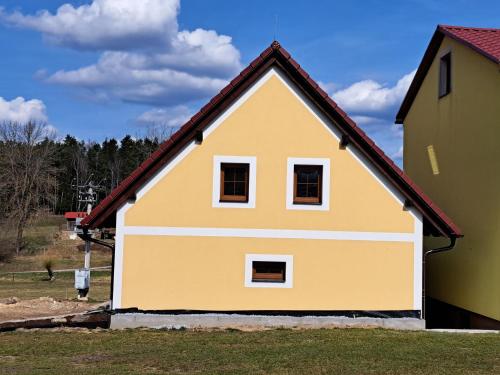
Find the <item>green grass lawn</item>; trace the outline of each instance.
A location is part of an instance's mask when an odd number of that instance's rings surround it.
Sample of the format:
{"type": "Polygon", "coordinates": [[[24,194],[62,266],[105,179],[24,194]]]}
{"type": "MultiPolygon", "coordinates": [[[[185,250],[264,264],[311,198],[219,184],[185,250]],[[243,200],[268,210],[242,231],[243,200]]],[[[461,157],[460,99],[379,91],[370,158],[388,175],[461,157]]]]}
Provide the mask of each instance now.
{"type": "MultiPolygon", "coordinates": [[[[74,272],[66,272],[62,273],[56,273],[56,279],[48,282],[46,273],[15,274],[14,279],[11,274],[0,274],[0,298],[17,297],[23,300],[44,297],[51,297],[58,300],[73,299],[76,297],[76,291],[74,287],[74,272]]],[[[109,300],[111,272],[107,271],[91,271],[91,281],[89,297],[92,301],[104,301],[109,300]]]]}
{"type": "Polygon", "coordinates": [[[224,331],[212,332],[139,330],[83,332],[55,332],[47,331],[0,333],[0,367],[2,373],[11,374],[201,374],[394,374],[500,374],[500,336],[496,334],[452,334],[421,332],[404,332],[376,329],[327,329],[321,330],[276,330],[256,332],[224,331]]]}

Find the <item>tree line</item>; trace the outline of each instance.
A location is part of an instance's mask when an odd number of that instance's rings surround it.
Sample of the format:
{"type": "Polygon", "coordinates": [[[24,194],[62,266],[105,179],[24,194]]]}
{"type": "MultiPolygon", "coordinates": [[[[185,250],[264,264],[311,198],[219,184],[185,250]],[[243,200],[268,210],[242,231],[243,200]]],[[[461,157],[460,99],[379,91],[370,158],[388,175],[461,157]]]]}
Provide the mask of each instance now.
{"type": "Polygon", "coordinates": [[[171,135],[168,128],[154,127],[148,129],[143,137],[126,136],[119,140],[112,138],[100,142],[79,140],[69,134],[58,140],[46,124],[33,122],[23,124],[10,122],[0,124],[0,252],[20,252],[23,248],[23,233],[31,218],[41,211],[59,214],[69,211],[83,210],[83,206],[79,205],[77,186],[90,182],[102,186],[98,191],[98,200],[108,194],[160,145],[164,139],[171,135]]]}

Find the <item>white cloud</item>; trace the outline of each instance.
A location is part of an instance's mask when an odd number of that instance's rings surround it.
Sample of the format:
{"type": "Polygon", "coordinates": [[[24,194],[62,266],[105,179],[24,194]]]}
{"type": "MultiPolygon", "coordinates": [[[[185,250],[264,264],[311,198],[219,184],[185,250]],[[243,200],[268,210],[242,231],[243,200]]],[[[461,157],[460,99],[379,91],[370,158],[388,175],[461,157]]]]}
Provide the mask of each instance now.
{"type": "Polygon", "coordinates": [[[137,118],[137,122],[142,125],[159,125],[167,127],[178,127],[182,125],[189,120],[192,115],[192,110],[186,106],[178,105],[178,106],[163,108],[155,108],[150,110],[143,113],[137,118]]]}
{"type": "Polygon", "coordinates": [[[376,117],[360,115],[353,115],[352,118],[356,123],[358,125],[377,124],[379,124],[385,122],[384,120],[376,117]]]}
{"type": "Polygon", "coordinates": [[[46,122],[48,119],[46,112],[46,106],[41,100],[37,99],[26,100],[22,97],[18,97],[10,101],[3,99],[5,98],[0,97],[0,122],[8,122],[25,123],[32,121],[46,122]]]}
{"type": "Polygon", "coordinates": [[[144,103],[158,105],[172,105],[203,98],[211,95],[219,90],[226,84],[226,80],[207,76],[199,76],[182,71],[160,66],[150,66],[144,55],[136,55],[137,59],[128,53],[116,52],[105,52],[96,64],[70,71],[59,71],[45,78],[46,82],[84,89],[88,96],[97,96],[100,100],[117,98],[124,101],[144,103]]]}
{"type": "Polygon", "coordinates": [[[96,49],[125,50],[138,47],[163,45],[168,43],[169,37],[177,33],[177,15],[179,8],[179,0],[94,0],[92,3],[75,7],[68,3],[60,6],[54,15],[46,10],[39,11],[34,15],[25,15],[18,11],[9,14],[4,12],[0,13],[1,18],[8,24],[41,32],[48,41],[60,45],[81,49],[96,49]]]}
{"type": "Polygon", "coordinates": [[[345,88],[338,89],[334,86],[330,90],[332,98],[336,101],[341,108],[346,111],[359,126],[389,155],[394,159],[396,163],[401,164],[403,155],[402,148],[403,129],[399,126],[394,125],[395,114],[407,91],[415,74],[415,70],[402,77],[392,86],[372,80],[363,80],[352,84],[345,88]]]}
{"type": "Polygon", "coordinates": [[[415,70],[399,79],[395,85],[391,87],[377,82],[373,80],[365,80],[357,82],[344,89],[336,91],[332,94],[333,99],[346,111],[356,113],[372,113],[383,112],[393,108],[400,104],[405,95],[414,76],[415,70]]]}
{"type": "Polygon", "coordinates": [[[104,50],[96,63],[73,70],[60,70],[52,74],[42,69],[35,75],[49,83],[68,86],[83,90],[84,96],[96,100],[116,99],[165,106],[169,106],[209,97],[222,88],[241,68],[240,53],[232,44],[231,36],[220,35],[214,30],[196,29],[192,31],[178,29],[177,17],[179,9],[179,0],[94,0],[91,4],[78,7],[68,4],[62,5],[54,15],[45,10],[31,16],[16,12],[8,14],[0,12],[0,17],[7,23],[40,31],[48,40],[59,45],[80,49],[104,50]]]}
{"type": "Polygon", "coordinates": [[[403,146],[400,146],[400,147],[397,152],[391,155],[391,158],[396,159],[402,159],[403,157],[403,146]]]}

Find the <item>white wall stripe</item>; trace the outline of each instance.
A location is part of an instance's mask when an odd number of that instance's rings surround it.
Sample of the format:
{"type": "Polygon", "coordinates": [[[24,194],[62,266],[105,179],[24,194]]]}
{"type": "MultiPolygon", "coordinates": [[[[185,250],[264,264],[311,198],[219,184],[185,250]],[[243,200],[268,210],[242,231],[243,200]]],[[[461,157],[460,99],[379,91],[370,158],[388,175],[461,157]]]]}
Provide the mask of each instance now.
{"type": "Polygon", "coordinates": [[[257,229],[235,228],[214,228],[192,227],[164,227],[126,226],[123,229],[125,235],[166,236],[199,237],[227,237],[250,238],[267,238],[329,240],[375,241],[402,242],[414,242],[414,233],[378,232],[360,232],[338,231],[300,230],[276,229],[257,229]]]}

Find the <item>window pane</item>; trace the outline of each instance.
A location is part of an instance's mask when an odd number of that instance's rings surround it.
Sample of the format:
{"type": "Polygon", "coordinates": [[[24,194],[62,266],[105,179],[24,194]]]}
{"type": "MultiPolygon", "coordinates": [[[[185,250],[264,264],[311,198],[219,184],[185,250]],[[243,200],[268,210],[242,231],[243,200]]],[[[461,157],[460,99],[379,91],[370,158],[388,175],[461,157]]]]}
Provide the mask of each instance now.
{"type": "Polygon", "coordinates": [[[230,182],[224,182],[224,195],[235,195],[235,191],[234,184],[231,180],[230,182]]]}
{"type": "Polygon", "coordinates": [[[234,185],[234,194],[237,195],[246,195],[245,188],[245,182],[235,182],[234,185]]]}
{"type": "Polygon", "coordinates": [[[309,182],[317,182],[319,177],[319,174],[317,170],[310,170],[306,172],[307,180],[309,182]]]}
{"type": "Polygon", "coordinates": [[[300,183],[306,183],[308,182],[307,173],[305,173],[305,171],[301,169],[300,168],[297,172],[297,182],[300,183]]]}
{"type": "Polygon", "coordinates": [[[300,183],[310,183],[312,182],[317,183],[319,180],[320,176],[322,172],[322,166],[295,166],[295,172],[297,176],[297,182],[300,183]]]}
{"type": "Polygon", "coordinates": [[[301,197],[307,197],[307,184],[299,184],[301,183],[297,184],[296,192],[296,196],[301,197]]]}
{"type": "Polygon", "coordinates": [[[317,197],[318,195],[318,184],[308,184],[307,195],[307,197],[317,197]]]}
{"type": "Polygon", "coordinates": [[[246,171],[244,168],[234,168],[234,180],[237,181],[245,181],[246,171]]]}
{"type": "Polygon", "coordinates": [[[224,180],[227,181],[234,181],[235,177],[235,169],[230,167],[226,167],[224,170],[224,180]]]}

